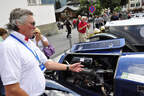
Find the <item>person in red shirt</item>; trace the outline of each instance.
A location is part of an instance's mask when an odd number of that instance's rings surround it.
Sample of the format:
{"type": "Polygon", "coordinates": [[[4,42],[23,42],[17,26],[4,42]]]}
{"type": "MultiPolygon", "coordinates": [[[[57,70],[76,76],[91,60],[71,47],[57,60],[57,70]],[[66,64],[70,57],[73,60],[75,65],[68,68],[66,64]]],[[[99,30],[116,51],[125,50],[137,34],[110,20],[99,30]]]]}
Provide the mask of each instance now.
{"type": "Polygon", "coordinates": [[[86,32],[88,27],[88,23],[85,21],[85,17],[83,16],[82,15],[82,20],[81,21],[78,25],[79,37],[79,42],[86,42],[87,41],[87,37],[86,32]]]}
{"type": "Polygon", "coordinates": [[[73,28],[76,28],[77,24],[76,26],[77,23],[77,20],[75,19],[74,18],[72,25],[73,23],[73,28]]]}

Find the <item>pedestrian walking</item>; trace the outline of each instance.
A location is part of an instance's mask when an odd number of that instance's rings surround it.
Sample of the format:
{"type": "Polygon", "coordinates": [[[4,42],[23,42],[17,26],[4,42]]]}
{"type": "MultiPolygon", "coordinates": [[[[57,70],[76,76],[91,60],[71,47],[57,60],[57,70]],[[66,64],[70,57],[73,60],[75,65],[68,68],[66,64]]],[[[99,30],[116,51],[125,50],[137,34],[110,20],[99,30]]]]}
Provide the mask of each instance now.
{"type": "Polygon", "coordinates": [[[67,35],[66,37],[68,38],[71,33],[72,25],[70,21],[69,22],[69,18],[67,18],[64,22],[65,27],[66,25],[67,35]]]}
{"type": "Polygon", "coordinates": [[[33,36],[35,27],[35,21],[33,17],[33,13],[29,10],[25,9],[17,8],[10,13],[9,23],[7,26],[11,34],[7,38],[4,42],[1,43],[0,52],[0,75],[5,88],[6,94],[6,96],[44,96],[45,86],[45,78],[43,73],[40,68],[42,64],[44,66],[49,70],[68,70],[76,72],[79,72],[83,70],[82,67],[83,67],[80,63],[76,63],[69,65],[61,64],[47,59],[46,57],[36,45],[29,39],[33,36]]]}

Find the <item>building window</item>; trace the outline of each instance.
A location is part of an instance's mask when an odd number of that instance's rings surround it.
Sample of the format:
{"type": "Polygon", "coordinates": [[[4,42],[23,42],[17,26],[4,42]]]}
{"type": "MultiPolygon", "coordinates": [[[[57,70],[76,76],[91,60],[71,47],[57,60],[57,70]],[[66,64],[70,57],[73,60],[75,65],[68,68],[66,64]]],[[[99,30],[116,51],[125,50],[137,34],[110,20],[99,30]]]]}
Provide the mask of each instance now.
{"type": "Polygon", "coordinates": [[[136,0],[131,0],[129,1],[134,2],[136,0]]]}
{"type": "Polygon", "coordinates": [[[134,7],[135,7],[135,4],[132,4],[129,6],[134,7]]]}
{"type": "Polygon", "coordinates": [[[137,4],[136,2],[136,7],[139,7],[140,6],[140,2],[138,2],[137,4]]]}
{"type": "Polygon", "coordinates": [[[38,5],[53,4],[55,3],[55,0],[27,0],[29,6],[38,5]]]}
{"type": "Polygon", "coordinates": [[[26,0],[28,1],[28,5],[37,5],[36,0],[26,0]]]}
{"type": "Polygon", "coordinates": [[[41,0],[41,4],[54,4],[55,0],[41,0]]]}

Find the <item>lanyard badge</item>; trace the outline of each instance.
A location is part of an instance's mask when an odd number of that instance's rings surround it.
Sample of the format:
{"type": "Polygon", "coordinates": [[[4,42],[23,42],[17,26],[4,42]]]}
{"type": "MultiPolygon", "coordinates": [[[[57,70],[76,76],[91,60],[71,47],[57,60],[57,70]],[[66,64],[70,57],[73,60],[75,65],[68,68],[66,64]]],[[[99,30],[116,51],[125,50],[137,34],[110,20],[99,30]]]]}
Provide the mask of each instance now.
{"type": "Polygon", "coordinates": [[[9,35],[11,36],[22,44],[33,54],[39,63],[39,66],[42,71],[44,71],[45,67],[46,66],[42,63],[41,63],[39,58],[36,52],[35,53],[31,50],[33,49],[31,49],[23,42],[15,36],[12,34],[9,35]]]}

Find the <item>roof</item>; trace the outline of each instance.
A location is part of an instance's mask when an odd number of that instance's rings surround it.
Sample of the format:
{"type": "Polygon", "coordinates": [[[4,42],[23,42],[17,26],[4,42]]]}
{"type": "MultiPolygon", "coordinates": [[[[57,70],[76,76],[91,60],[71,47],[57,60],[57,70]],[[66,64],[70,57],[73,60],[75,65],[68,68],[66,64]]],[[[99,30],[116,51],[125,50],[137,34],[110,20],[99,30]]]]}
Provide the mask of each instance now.
{"type": "Polygon", "coordinates": [[[119,20],[108,22],[107,22],[105,26],[123,26],[136,25],[144,25],[144,18],[130,18],[132,19],[123,20],[119,20]]]}
{"type": "Polygon", "coordinates": [[[65,5],[65,6],[56,10],[55,9],[55,13],[60,13],[64,11],[64,10],[68,8],[72,10],[72,11],[76,11],[80,8],[78,7],[77,7],[65,5]]]}

